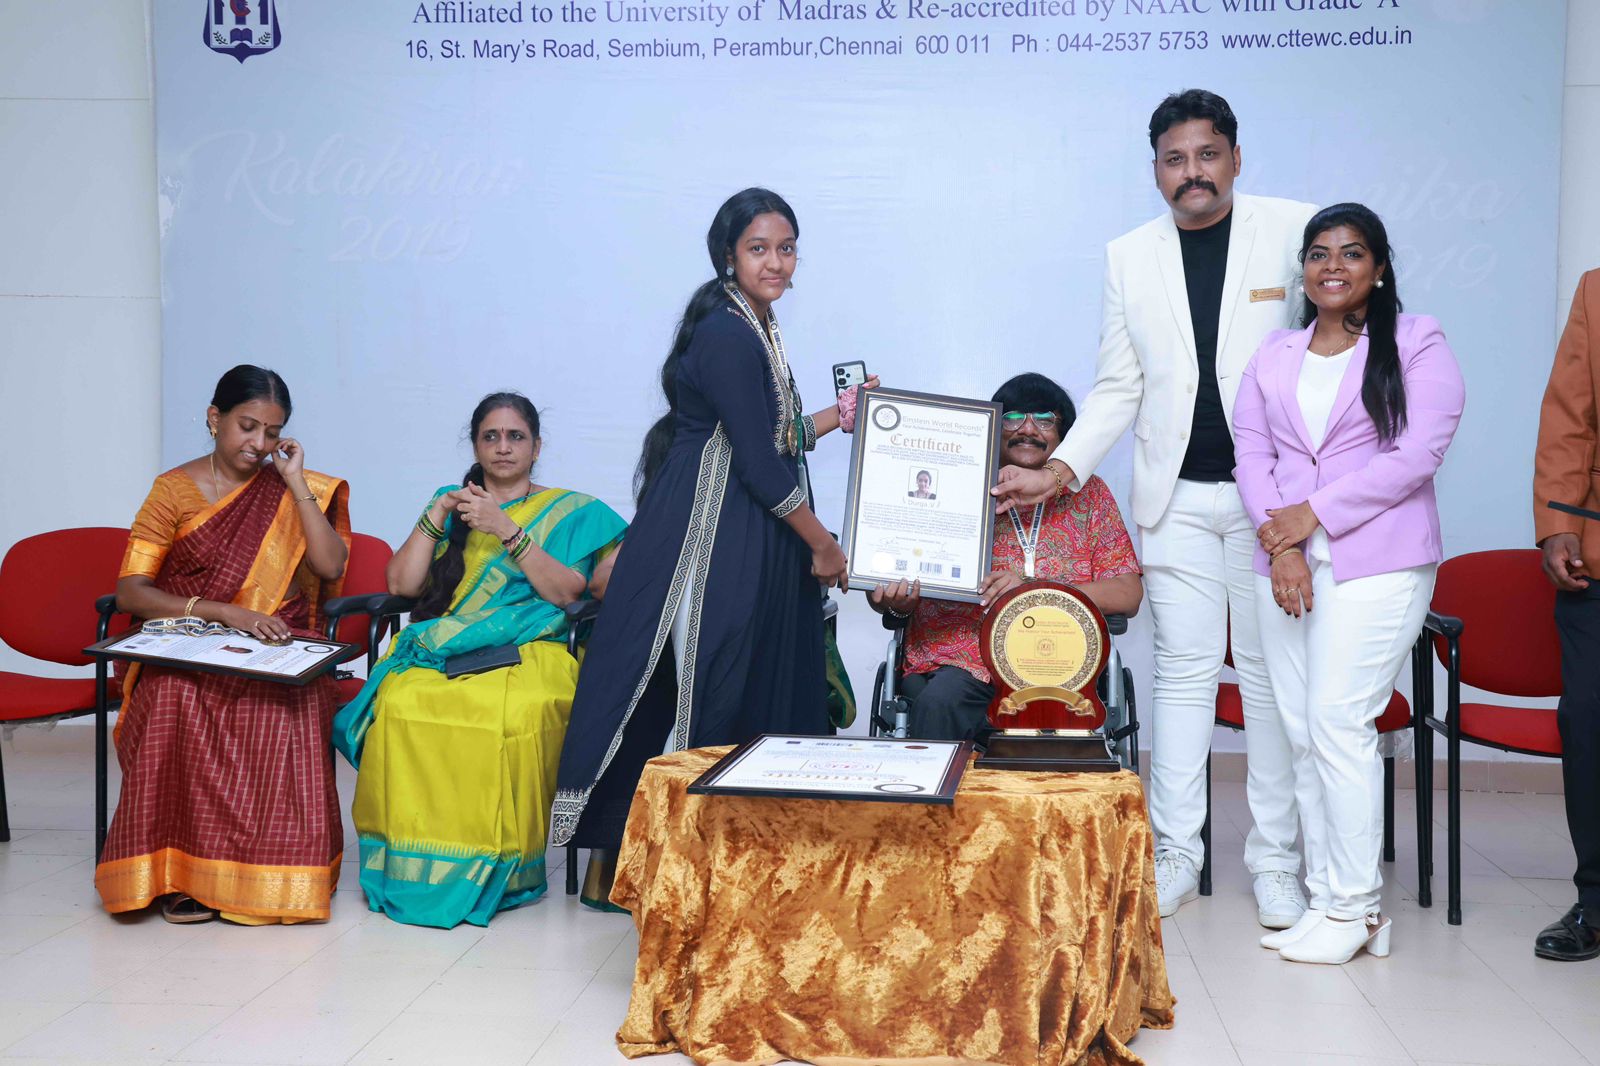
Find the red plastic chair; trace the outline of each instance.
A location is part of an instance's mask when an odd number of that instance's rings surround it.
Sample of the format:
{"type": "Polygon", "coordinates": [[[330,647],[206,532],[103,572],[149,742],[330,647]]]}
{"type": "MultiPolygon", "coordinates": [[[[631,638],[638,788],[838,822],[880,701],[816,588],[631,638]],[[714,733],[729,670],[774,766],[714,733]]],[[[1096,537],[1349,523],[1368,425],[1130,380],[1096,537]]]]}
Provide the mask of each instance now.
{"type": "MultiPolygon", "coordinates": [[[[1416,772],[1419,861],[1418,906],[1431,907],[1431,887],[1428,858],[1431,854],[1431,808],[1427,767],[1420,756],[1424,734],[1406,698],[1395,690],[1375,726],[1380,735],[1412,729],[1417,752],[1416,772]]],[[[1220,682],[1216,696],[1214,724],[1239,732],[1245,729],[1241,692],[1236,682],[1220,682]]],[[[1386,862],[1394,862],[1395,762],[1393,755],[1383,758],[1384,774],[1384,818],[1382,859],[1386,862]]],[[[1207,810],[1201,833],[1204,852],[1199,889],[1202,895],[1212,895],[1210,786],[1211,767],[1208,753],[1207,768],[1207,810]]],[[[1423,644],[1420,639],[1412,654],[1414,692],[1418,690],[1418,666],[1422,659],[1423,644]]],[[[1225,657],[1226,666],[1233,667],[1230,629],[1225,657]]]]}
{"type": "Polygon", "coordinates": [[[1426,672],[1427,700],[1417,700],[1427,710],[1426,725],[1447,737],[1448,924],[1461,925],[1460,870],[1461,821],[1460,798],[1460,745],[1463,740],[1507,751],[1558,758],[1562,751],[1555,708],[1526,708],[1487,703],[1461,703],[1460,689],[1463,684],[1494,694],[1522,697],[1558,697],[1562,691],[1559,636],[1554,622],[1555,590],[1542,571],[1541,552],[1535,549],[1505,549],[1470,553],[1449,559],[1440,566],[1426,630],[1447,673],[1447,701],[1445,718],[1436,717],[1431,668],[1426,672]]]}
{"type": "MultiPolygon", "coordinates": [[[[394,553],[388,544],[380,538],[353,532],[341,595],[322,604],[328,638],[356,645],[367,656],[369,672],[376,659],[377,649],[382,637],[383,619],[368,616],[365,605],[373,596],[387,593],[386,568],[394,553]]],[[[339,693],[338,698],[341,705],[353,699],[364,683],[363,677],[338,678],[339,693]]]]}
{"type": "MultiPolygon", "coordinates": [[[[39,660],[69,666],[95,665],[94,677],[58,678],[0,671],[0,722],[13,722],[92,713],[120,699],[115,680],[109,678],[105,660],[94,661],[83,653],[84,647],[108,636],[114,614],[97,612],[96,595],[115,584],[130,533],[127,528],[91,527],[51,531],[15,542],[0,563],[0,641],[18,652],[39,660]]],[[[104,746],[104,718],[97,720],[96,791],[99,815],[96,829],[103,833],[107,767],[104,746]]],[[[0,766],[0,843],[10,839],[3,774],[0,766]]]]}

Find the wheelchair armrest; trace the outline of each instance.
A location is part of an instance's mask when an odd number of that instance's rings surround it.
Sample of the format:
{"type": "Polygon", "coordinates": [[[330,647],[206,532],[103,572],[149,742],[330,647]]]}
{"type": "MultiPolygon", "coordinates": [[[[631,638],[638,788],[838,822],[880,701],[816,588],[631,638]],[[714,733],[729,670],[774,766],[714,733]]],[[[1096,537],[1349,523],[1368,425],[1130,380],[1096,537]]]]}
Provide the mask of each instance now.
{"type": "Polygon", "coordinates": [[[1108,630],[1111,635],[1118,636],[1125,634],[1128,626],[1128,620],[1126,615],[1118,614],[1105,615],[1108,630]]]}
{"type": "Polygon", "coordinates": [[[1458,639],[1464,629],[1464,624],[1460,618],[1445,615],[1429,610],[1424,623],[1424,628],[1452,640],[1458,639]]]}

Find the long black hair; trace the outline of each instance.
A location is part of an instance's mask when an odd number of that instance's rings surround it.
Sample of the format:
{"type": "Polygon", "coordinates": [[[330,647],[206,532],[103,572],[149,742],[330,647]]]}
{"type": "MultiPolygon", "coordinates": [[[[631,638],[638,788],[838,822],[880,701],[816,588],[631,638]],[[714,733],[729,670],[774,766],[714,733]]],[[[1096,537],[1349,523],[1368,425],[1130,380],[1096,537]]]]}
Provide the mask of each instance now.
{"type": "MultiPolygon", "coordinates": [[[[1350,332],[1368,331],[1369,344],[1361,391],[1362,404],[1377,427],[1380,440],[1390,442],[1404,430],[1407,422],[1405,387],[1396,338],[1397,319],[1404,307],[1398,294],[1391,246],[1382,220],[1366,206],[1356,203],[1339,203],[1318,211],[1307,223],[1299,256],[1301,263],[1319,235],[1342,225],[1358,231],[1369,250],[1382,285],[1371,290],[1364,315],[1345,314],[1342,325],[1350,332]]],[[[1307,296],[1302,318],[1310,324],[1319,311],[1307,296]]]]}
{"type": "Polygon", "coordinates": [[[292,413],[292,403],[287,385],[275,371],[250,364],[242,364],[230,368],[218,381],[210,404],[225,414],[241,404],[259,400],[275,403],[283,409],[286,421],[292,413]]]}
{"type": "Polygon", "coordinates": [[[634,478],[635,503],[642,500],[651,481],[663,462],[674,436],[677,405],[677,379],[682,358],[688,349],[698,324],[727,301],[723,273],[733,257],[738,239],[758,215],[776,212],[787,219],[798,239],[799,227],[793,210],[779,194],[763,188],[751,187],[736,193],[720,206],[707,232],[706,243],[713,276],[694,291],[677,326],[672,346],[662,366],[660,380],[669,409],[646,433],[634,478]]]}
{"type": "MultiPolygon", "coordinates": [[[[433,559],[426,576],[423,590],[412,613],[413,620],[438,617],[447,609],[465,572],[465,543],[470,530],[467,524],[458,517],[447,516],[449,531],[446,550],[433,559]]],[[[540,436],[540,419],[534,406],[523,394],[513,391],[500,391],[485,396],[474,409],[470,421],[469,438],[475,450],[479,431],[485,418],[495,411],[505,408],[513,409],[527,424],[531,437],[537,441],[540,436]]],[[[484,472],[481,464],[475,460],[463,476],[462,483],[484,486],[484,472]]]]}

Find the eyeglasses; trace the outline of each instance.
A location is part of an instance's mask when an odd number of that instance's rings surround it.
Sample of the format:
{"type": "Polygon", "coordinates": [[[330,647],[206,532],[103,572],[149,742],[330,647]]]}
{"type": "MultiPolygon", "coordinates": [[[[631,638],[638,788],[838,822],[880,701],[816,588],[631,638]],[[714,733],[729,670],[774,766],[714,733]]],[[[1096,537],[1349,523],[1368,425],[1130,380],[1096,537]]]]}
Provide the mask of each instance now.
{"type": "Polygon", "coordinates": [[[1029,412],[1007,411],[1002,414],[1002,422],[1004,427],[1009,430],[1020,429],[1030,417],[1040,430],[1048,430],[1054,428],[1059,420],[1055,412],[1029,412]]]}

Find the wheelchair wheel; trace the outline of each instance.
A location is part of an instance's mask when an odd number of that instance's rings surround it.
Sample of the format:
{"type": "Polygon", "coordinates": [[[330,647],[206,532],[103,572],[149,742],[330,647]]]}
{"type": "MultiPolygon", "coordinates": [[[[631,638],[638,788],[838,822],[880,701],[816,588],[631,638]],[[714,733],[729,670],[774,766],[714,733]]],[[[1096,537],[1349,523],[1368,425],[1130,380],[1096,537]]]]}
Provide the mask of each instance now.
{"type": "Polygon", "coordinates": [[[1125,741],[1128,746],[1126,764],[1136,774],[1140,771],[1138,719],[1136,709],[1136,698],[1131,669],[1123,667],[1123,689],[1125,694],[1127,722],[1135,727],[1125,741]]]}
{"type": "Polygon", "coordinates": [[[873,685],[871,704],[869,704],[869,735],[876,737],[892,731],[892,725],[886,725],[882,718],[882,703],[887,665],[886,663],[879,663],[873,685]]]}

